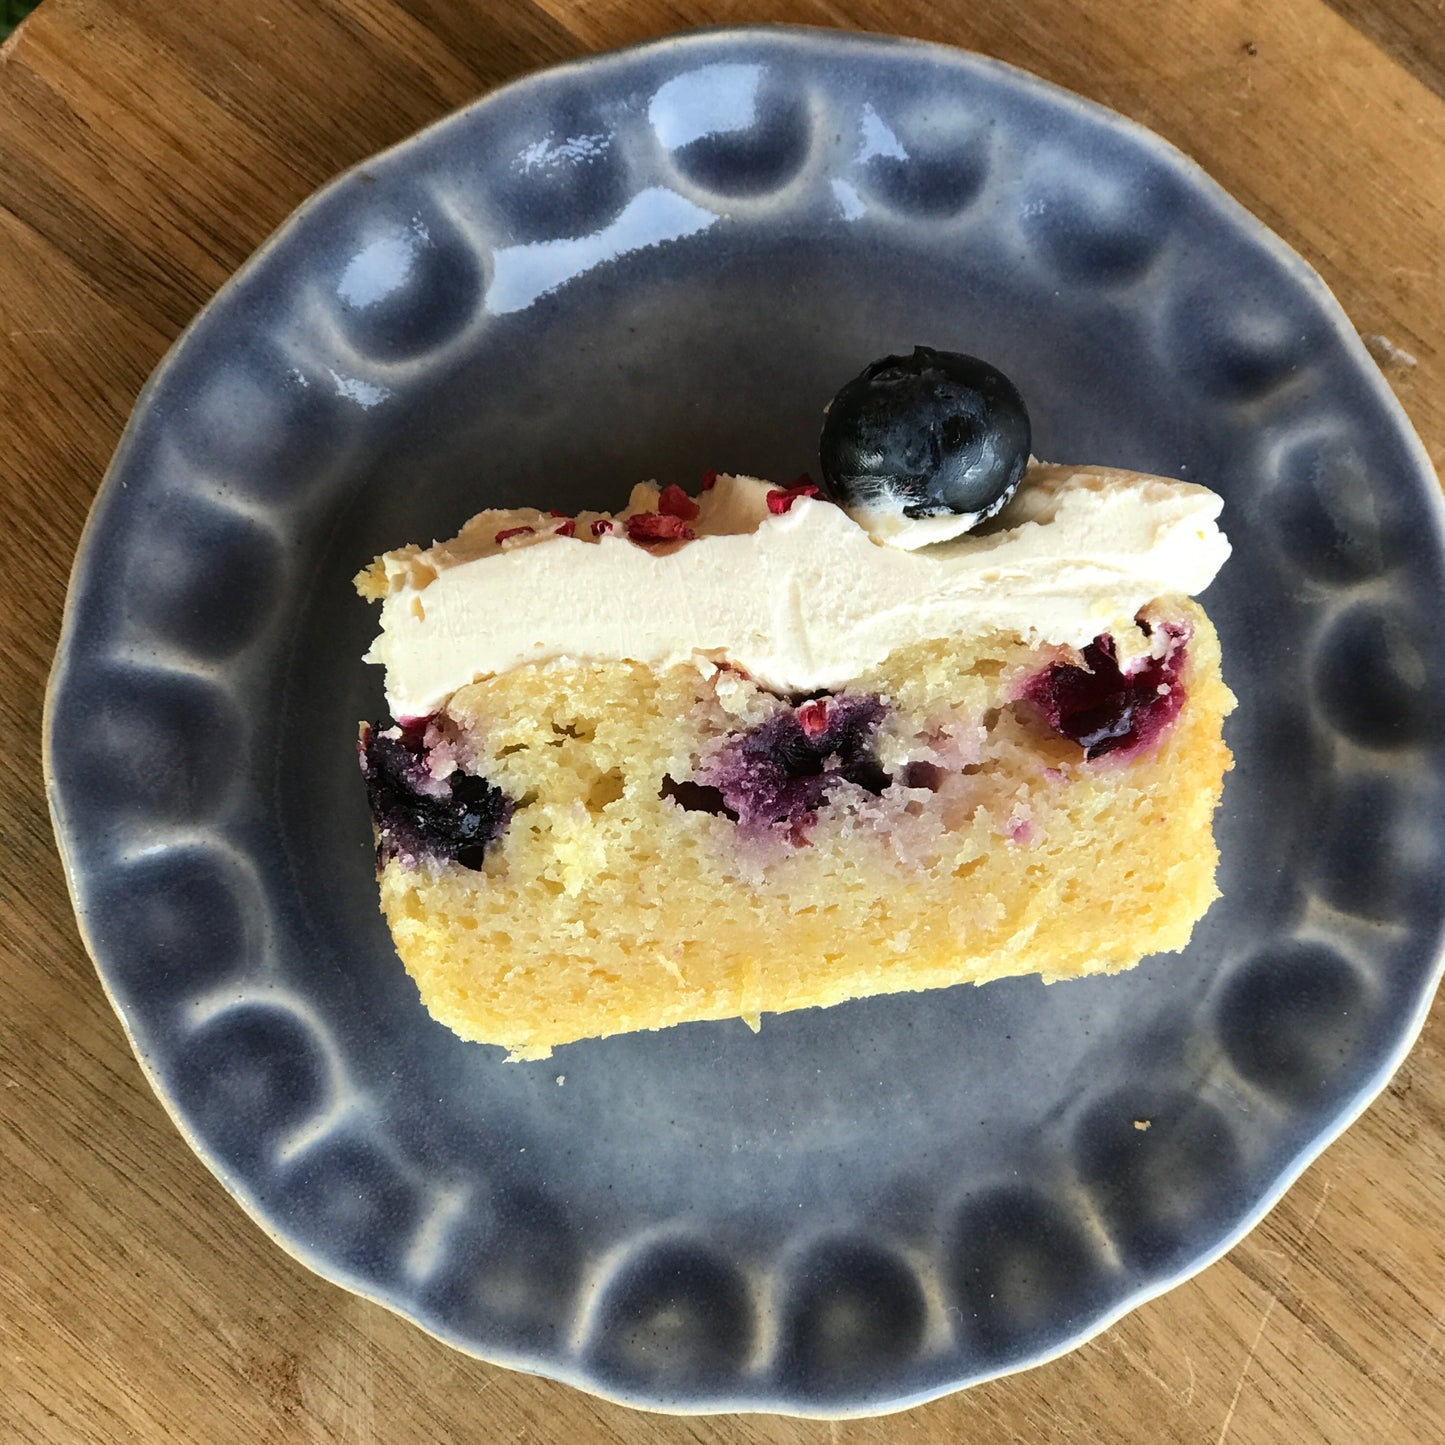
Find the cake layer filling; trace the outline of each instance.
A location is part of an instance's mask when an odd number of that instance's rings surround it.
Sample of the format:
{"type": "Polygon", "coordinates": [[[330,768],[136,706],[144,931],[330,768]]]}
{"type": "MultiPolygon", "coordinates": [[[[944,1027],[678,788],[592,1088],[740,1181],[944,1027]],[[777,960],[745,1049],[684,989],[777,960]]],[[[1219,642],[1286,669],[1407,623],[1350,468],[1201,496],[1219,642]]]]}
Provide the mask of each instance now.
{"type": "Polygon", "coordinates": [[[1164,594],[1197,594],[1207,586],[1230,553],[1217,523],[1222,501],[1204,487],[1129,472],[1032,464],[1013,499],[984,530],[923,547],[905,532],[883,542],[809,488],[777,489],[750,477],[723,477],[694,500],[676,488],[637,487],[623,513],[560,517],[530,509],[483,512],[452,542],[386,554],[357,580],[363,593],[382,600],[382,629],[367,658],[385,666],[388,706],[402,721],[426,718],[462,685],[527,663],[632,660],[659,669],[687,663],[729,663],[780,694],[836,691],[898,649],[918,642],[995,630],[1015,634],[1028,645],[1055,644],[1084,650],[1103,634],[1114,637],[1114,664],[1129,674],[1162,646],[1132,622],[1143,605],[1164,594]]]}

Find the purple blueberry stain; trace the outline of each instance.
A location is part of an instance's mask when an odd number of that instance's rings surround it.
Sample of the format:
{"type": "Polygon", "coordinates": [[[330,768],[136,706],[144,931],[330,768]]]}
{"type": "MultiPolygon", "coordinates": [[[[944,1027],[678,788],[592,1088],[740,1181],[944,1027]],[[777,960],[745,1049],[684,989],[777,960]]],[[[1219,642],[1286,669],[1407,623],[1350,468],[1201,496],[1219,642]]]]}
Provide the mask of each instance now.
{"type": "MultiPolygon", "coordinates": [[[[1121,670],[1113,637],[1103,634],[1082,650],[1083,666],[1056,662],[1029,680],[1021,694],[1056,732],[1083,747],[1087,761],[1115,752],[1120,758],[1139,753],[1154,745],[1177,717],[1186,697],[1181,677],[1189,630],[1179,623],[1165,623],[1161,629],[1168,642],[1162,656],[1148,656],[1127,673],[1121,670]]],[[[1140,622],[1146,636],[1151,634],[1148,623],[1140,622]]]]}
{"type": "Polygon", "coordinates": [[[694,783],[722,806],[707,809],[732,814],[742,826],[761,829],[785,824],[795,842],[802,842],[831,791],[844,782],[879,795],[891,780],[878,763],[874,737],[887,709],[878,697],[843,695],[810,699],[784,708],[763,723],[733,737],[698,770],[694,783]]]}
{"type": "Polygon", "coordinates": [[[442,778],[434,775],[430,766],[426,720],[381,730],[363,724],[357,748],[377,837],[377,866],[395,858],[410,868],[424,860],[457,863],[471,870],[482,869],[487,847],[505,830],[516,805],[487,779],[457,770],[442,778]]]}

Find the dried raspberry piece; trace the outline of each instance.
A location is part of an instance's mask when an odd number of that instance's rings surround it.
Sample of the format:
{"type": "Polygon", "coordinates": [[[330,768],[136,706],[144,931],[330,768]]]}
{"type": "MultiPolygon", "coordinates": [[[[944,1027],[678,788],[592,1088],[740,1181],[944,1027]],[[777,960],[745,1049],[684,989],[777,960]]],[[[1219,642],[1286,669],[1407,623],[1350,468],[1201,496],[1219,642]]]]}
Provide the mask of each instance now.
{"type": "Polygon", "coordinates": [[[554,518],[567,518],[570,514],[558,509],[550,509],[548,515],[554,518]]]}
{"type": "Polygon", "coordinates": [[[591,524],[591,531],[593,536],[598,538],[615,530],[613,521],[607,518],[597,518],[591,524]]]}
{"type": "Polygon", "coordinates": [[[804,735],[809,738],[817,738],[828,730],[828,704],[825,698],[803,702],[796,710],[796,717],[804,735]]]}
{"type": "Polygon", "coordinates": [[[536,530],[531,526],[524,525],[513,528],[501,530],[495,534],[494,541],[498,546],[512,538],[520,535],[531,534],[536,530]]]}
{"type": "Polygon", "coordinates": [[[796,500],[803,497],[813,498],[819,496],[819,488],[804,474],[792,487],[785,489],[774,489],[767,492],[766,501],[770,513],[780,515],[788,512],[796,500]]]}
{"type": "Polygon", "coordinates": [[[682,518],[654,513],[643,513],[626,518],[626,526],[629,539],[639,543],[646,543],[693,539],[695,534],[682,518]]]}
{"type": "Polygon", "coordinates": [[[685,521],[691,521],[697,518],[700,510],[696,502],[677,484],[669,484],[661,493],[658,500],[658,512],[664,515],[679,518],[685,521]]]}
{"type": "Polygon", "coordinates": [[[553,536],[571,537],[575,535],[576,524],[573,518],[565,517],[553,532],[553,536]]]}
{"type": "Polygon", "coordinates": [[[719,474],[717,470],[710,469],[705,471],[702,477],[700,490],[704,492],[712,490],[715,486],[719,478],[719,474]]]}

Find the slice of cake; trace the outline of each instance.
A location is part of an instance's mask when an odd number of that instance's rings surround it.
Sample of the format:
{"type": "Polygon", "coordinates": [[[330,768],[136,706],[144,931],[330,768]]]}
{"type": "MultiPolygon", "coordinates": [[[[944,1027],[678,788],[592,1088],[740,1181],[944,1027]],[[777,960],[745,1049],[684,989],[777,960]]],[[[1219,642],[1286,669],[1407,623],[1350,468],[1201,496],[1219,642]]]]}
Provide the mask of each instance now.
{"type": "Polygon", "coordinates": [[[696,1020],[772,1012],[1027,973],[1058,979],[1130,967],[1149,953],[1182,948],[1215,893],[1211,821],[1229,761],[1220,726],[1234,701],[1221,680],[1217,636],[1191,595],[1207,585],[1229,552],[1216,524],[1221,502],[1204,488],[1113,470],[1030,464],[1026,423],[1000,445],[1017,396],[988,397],[969,359],[922,351],[869,369],[863,396],[888,364],[941,396],[894,395],[894,412],[938,437],[899,459],[846,387],[828,414],[821,489],[709,474],[698,494],[641,484],[619,514],[483,511],[452,542],[385,554],[357,578],[362,595],[382,602],[382,630],[368,658],[385,665],[392,726],[362,726],[360,753],[376,830],[381,903],[399,953],[433,1015],[460,1034],[536,1059],[568,1041],[696,1020]],[[949,388],[983,398],[964,427],[949,388]]]}

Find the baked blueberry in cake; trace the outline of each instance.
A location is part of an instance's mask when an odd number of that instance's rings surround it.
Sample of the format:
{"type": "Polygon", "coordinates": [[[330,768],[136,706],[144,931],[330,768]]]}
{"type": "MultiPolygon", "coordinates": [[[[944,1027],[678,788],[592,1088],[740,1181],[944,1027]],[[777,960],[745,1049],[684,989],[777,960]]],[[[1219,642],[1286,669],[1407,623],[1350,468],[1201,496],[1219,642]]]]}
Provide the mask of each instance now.
{"type": "Polygon", "coordinates": [[[575,1039],[739,1015],[755,1027],[765,1013],[1036,972],[1051,981],[1131,967],[1148,954],[1182,948],[1216,892],[1212,817],[1230,761],[1221,726],[1234,701],[1221,679],[1217,635],[1195,601],[1228,556],[1217,495],[1201,487],[1131,472],[1033,461],[1027,408],[1010,381],[978,359],[923,348],[875,363],[838,393],[823,419],[819,478],[784,485],[710,472],[692,489],[638,484],[621,512],[482,511],[449,542],[386,553],[356,579],[361,594],[381,603],[382,628],[367,659],[385,666],[391,723],[361,726],[360,757],[375,828],[381,903],[399,954],[432,1014],[459,1034],[535,1059],[575,1039]]]}

